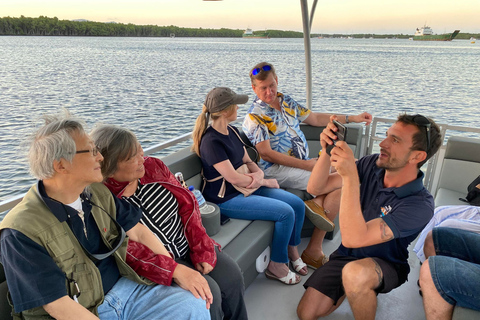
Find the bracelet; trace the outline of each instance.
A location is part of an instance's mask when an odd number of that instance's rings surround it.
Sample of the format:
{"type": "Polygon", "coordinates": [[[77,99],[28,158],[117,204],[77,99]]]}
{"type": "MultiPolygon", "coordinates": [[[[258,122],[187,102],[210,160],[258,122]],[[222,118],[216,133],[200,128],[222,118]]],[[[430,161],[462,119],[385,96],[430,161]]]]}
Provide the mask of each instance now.
{"type": "Polygon", "coordinates": [[[349,115],[346,115],[345,118],[346,124],[350,123],[349,122],[349,115]]]}

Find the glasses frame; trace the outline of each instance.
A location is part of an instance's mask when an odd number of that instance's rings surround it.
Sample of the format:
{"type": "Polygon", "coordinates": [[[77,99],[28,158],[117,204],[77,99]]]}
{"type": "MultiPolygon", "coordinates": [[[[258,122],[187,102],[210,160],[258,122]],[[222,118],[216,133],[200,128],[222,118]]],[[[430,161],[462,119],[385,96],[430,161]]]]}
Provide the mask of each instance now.
{"type": "Polygon", "coordinates": [[[80,150],[76,151],[75,154],[87,153],[91,152],[93,157],[97,155],[99,151],[99,147],[98,146],[94,146],[92,149],[80,150]]]}
{"type": "Polygon", "coordinates": [[[261,71],[265,71],[266,72],[272,70],[272,66],[268,65],[264,65],[264,66],[256,68],[255,67],[252,71],[252,75],[254,76],[258,75],[261,71]]]}
{"type": "Polygon", "coordinates": [[[430,132],[431,128],[431,123],[429,119],[422,115],[418,114],[417,114],[412,119],[418,127],[425,127],[426,131],[427,143],[427,148],[426,152],[428,153],[430,149],[431,145],[431,136],[430,132]]]}

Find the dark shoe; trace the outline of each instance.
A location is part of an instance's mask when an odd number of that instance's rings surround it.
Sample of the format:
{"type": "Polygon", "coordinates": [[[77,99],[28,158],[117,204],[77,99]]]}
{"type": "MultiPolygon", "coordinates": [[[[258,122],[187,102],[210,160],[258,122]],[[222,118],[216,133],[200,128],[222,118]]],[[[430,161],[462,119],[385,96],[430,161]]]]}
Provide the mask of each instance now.
{"type": "Polygon", "coordinates": [[[316,227],[322,230],[328,231],[333,231],[335,226],[333,222],[326,216],[324,208],[315,203],[312,199],[304,201],[305,205],[305,214],[316,227]]]}
{"type": "Polygon", "coordinates": [[[327,257],[324,255],[317,260],[314,259],[307,254],[304,251],[301,256],[302,261],[309,267],[313,269],[316,269],[324,265],[324,264],[328,262],[328,257],[327,257]]]}

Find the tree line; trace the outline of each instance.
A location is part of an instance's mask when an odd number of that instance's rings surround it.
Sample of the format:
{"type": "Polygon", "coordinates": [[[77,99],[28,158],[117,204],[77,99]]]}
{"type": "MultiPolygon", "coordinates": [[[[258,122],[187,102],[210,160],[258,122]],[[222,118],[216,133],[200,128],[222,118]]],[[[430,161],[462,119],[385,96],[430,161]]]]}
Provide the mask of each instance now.
{"type": "MultiPolygon", "coordinates": [[[[42,16],[35,18],[26,17],[22,16],[18,18],[12,17],[6,17],[0,18],[0,35],[18,35],[41,36],[101,36],[124,37],[169,37],[173,35],[176,37],[242,37],[243,30],[223,28],[219,29],[189,28],[173,26],[142,25],[115,23],[105,23],[90,21],[80,21],[60,20],[56,17],[52,18],[42,16]]],[[[304,33],[291,31],[271,30],[267,30],[270,37],[279,38],[302,38],[304,33]]]]}

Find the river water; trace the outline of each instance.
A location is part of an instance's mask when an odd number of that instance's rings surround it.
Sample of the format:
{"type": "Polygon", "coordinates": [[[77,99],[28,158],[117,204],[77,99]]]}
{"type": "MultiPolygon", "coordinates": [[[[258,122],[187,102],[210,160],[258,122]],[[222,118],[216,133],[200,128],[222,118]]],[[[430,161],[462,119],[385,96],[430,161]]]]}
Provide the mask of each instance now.
{"type": "MultiPolygon", "coordinates": [[[[206,93],[215,86],[228,86],[238,93],[249,94],[251,101],[253,96],[248,75],[249,69],[258,62],[269,61],[275,65],[279,79],[279,91],[290,95],[301,103],[306,103],[303,39],[145,38],[41,37],[5,37],[0,37],[0,104],[2,116],[0,122],[0,201],[25,192],[34,181],[28,172],[25,156],[27,149],[24,140],[41,122],[41,114],[55,113],[64,107],[85,120],[89,129],[99,122],[121,125],[133,130],[145,148],[190,131],[200,110],[206,93]]],[[[313,93],[313,110],[319,112],[356,113],[367,111],[376,116],[395,118],[400,112],[421,113],[433,117],[437,122],[458,125],[479,126],[480,95],[479,91],[480,75],[478,63],[480,56],[480,45],[460,40],[449,42],[418,42],[396,39],[312,39],[313,93]]],[[[247,105],[239,109],[239,118],[243,118],[247,105]]]]}

